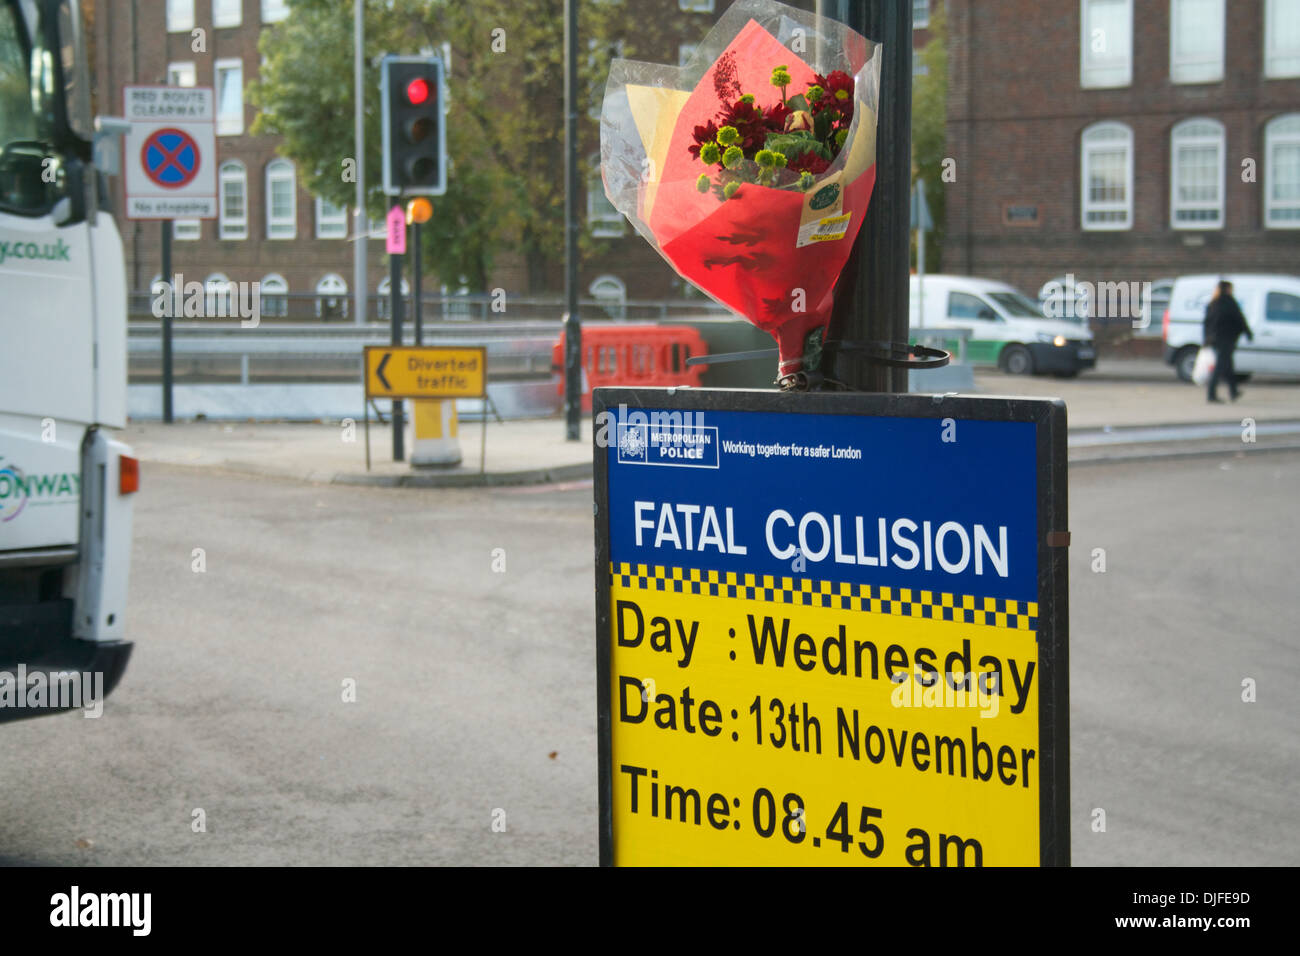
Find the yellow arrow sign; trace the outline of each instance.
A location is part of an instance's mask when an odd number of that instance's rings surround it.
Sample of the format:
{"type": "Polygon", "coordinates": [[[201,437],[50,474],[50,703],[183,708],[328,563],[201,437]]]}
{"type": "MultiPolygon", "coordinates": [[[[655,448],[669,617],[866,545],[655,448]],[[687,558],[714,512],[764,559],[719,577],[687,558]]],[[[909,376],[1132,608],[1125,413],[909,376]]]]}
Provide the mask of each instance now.
{"type": "Polygon", "coordinates": [[[484,397],[487,379],[485,347],[429,347],[365,346],[365,386],[367,398],[435,399],[440,398],[484,397]]]}

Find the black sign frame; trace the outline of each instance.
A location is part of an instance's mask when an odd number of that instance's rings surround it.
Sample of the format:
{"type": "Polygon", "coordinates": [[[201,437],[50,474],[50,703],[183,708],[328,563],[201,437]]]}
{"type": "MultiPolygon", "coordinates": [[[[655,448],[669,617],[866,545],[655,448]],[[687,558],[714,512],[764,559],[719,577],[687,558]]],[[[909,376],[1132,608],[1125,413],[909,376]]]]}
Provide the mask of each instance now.
{"type": "MultiPolygon", "coordinates": [[[[641,388],[601,387],[593,390],[594,493],[598,767],[599,808],[598,827],[600,866],[613,866],[613,789],[612,764],[610,562],[608,478],[609,454],[617,439],[600,441],[602,423],[616,418],[619,409],[718,412],[759,412],[1029,423],[1035,425],[1038,507],[1038,642],[1039,646],[1040,866],[1070,866],[1070,811],[1068,605],[1068,545],[1067,414],[1063,400],[981,396],[862,393],[794,393],[745,389],[641,388]]],[[[606,430],[607,440],[616,432],[612,427],[606,430]]]]}

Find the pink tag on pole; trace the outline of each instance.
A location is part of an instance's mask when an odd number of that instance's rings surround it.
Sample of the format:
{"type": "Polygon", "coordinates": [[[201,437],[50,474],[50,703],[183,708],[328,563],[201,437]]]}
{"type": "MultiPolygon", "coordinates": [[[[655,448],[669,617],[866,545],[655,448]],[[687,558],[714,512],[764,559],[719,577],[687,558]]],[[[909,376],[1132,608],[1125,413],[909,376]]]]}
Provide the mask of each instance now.
{"type": "Polygon", "coordinates": [[[391,254],[403,255],[406,251],[406,229],[405,214],[401,206],[393,206],[386,218],[387,229],[386,244],[386,253],[391,254]]]}

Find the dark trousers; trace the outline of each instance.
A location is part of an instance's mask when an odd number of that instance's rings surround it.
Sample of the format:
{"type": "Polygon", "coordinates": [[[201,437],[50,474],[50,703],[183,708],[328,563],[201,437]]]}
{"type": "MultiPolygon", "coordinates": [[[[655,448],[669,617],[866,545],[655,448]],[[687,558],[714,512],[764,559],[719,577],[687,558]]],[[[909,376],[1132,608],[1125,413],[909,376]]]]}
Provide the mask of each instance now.
{"type": "Polygon", "coordinates": [[[1235,342],[1232,346],[1215,345],[1216,362],[1214,371],[1208,386],[1208,397],[1212,399],[1216,397],[1218,383],[1222,381],[1226,383],[1229,389],[1230,396],[1235,399],[1238,395],[1238,388],[1234,365],[1235,342]]]}

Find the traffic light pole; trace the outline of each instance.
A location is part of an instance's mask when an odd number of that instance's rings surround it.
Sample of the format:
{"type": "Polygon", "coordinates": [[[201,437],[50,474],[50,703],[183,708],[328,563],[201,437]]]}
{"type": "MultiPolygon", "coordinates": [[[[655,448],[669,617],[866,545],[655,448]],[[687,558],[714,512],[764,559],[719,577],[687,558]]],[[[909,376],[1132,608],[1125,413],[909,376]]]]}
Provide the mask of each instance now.
{"type": "MultiPolygon", "coordinates": [[[[883,47],[880,105],[878,120],[876,182],[864,222],[838,286],[828,337],[832,341],[907,343],[909,332],[909,253],[910,219],[912,5],[898,0],[824,0],[823,11],[883,47]]],[[[907,392],[907,370],[880,365],[861,352],[843,352],[835,356],[833,377],[857,389],[878,392],[907,392]]]]}
{"type": "MultiPolygon", "coordinates": [[[[403,318],[401,289],[402,273],[402,254],[391,253],[390,258],[390,296],[391,342],[392,346],[401,346],[403,318]]],[[[399,398],[392,401],[393,459],[396,462],[404,461],[404,416],[403,403],[399,398]]]]}
{"type": "Polygon", "coordinates": [[[417,347],[422,345],[423,331],[422,325],[421,250],[420,244],[421,238],[421,224],[416,220],[412,225],[411,242],[413,306],[414,332],[414,343],[417,347]]]}
{"type": "Polygon", "coordinates": [[[578,70],[577,49],[578,0],[565,0],[565,134],[566,146],[565,169],[566,193],[565,216],[565,278],[566,312],[564,323],[564,363],[566,440],[579,441],[582,398],[581,365],[582,346],[578,299],[578,269],[579,265],[577,200],[578,194],[577,149],[578,70]]]}

